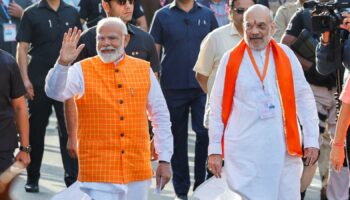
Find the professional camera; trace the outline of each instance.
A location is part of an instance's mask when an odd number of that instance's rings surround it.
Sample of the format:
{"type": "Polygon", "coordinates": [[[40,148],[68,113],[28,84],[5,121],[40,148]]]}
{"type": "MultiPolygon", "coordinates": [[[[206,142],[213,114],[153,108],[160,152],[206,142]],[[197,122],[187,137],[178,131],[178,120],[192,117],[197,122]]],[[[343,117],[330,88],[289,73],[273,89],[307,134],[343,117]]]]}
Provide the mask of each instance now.
{"type": "Polygon", "coordinates": [[[339,1],[333,2],[321,3],[314,1],[309,1],[305,3],[304,4],[304,8],[313,8],[312,13],[312,26],[313,30],[315,33],[332,32],[336,31],[343,22],[343,18],[341,15],[342,10],[340,9],[350,8],[350,2],[337,2],[339,1]]]}

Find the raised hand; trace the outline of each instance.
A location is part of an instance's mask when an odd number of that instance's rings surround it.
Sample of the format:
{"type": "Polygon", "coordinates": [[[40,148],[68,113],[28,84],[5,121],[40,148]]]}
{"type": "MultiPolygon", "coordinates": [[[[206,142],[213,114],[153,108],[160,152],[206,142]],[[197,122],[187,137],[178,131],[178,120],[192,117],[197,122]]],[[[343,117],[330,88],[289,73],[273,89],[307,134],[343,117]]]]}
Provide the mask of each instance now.
{"type": "Polygon", "coordinates": [[[60,55],[58,60],[59,64],[66,66],[70,65],[71,63],[75,61],[78,56],[85,45],[83,44],[81,44],[77,49],[77,45],[80,38],[81,32],[77,27],[74,27],[74,29],[70,28],[64,35],[64,36],[61,49],[60,51],[60,55]]]}

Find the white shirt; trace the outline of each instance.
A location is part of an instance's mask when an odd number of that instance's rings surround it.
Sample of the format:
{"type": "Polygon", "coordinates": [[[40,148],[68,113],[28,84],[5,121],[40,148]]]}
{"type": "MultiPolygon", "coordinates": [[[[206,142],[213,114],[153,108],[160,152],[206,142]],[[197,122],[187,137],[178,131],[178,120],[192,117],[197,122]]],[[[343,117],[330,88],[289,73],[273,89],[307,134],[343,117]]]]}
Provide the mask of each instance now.
{"type": "MultiPolygon", "coordinates": [[[[152,122],[154,137],[155,147],[159,155],[159,160],[170,162],[171,157],[173,153],[173,137],[170,129],[171,125],[169,112],[159,84],[150,67],[150,78],[151,84],[148,96],[147,108],[146,108],[149,118],[152,122]]],[[[64,66],[57,63],[55,65],[49,72],[46,78],[45,91],[48,97],[62,102],[75,96],[82,97],[84,94],[84,78],[80,62],[79,62],[70,67],[64,66]]]]}

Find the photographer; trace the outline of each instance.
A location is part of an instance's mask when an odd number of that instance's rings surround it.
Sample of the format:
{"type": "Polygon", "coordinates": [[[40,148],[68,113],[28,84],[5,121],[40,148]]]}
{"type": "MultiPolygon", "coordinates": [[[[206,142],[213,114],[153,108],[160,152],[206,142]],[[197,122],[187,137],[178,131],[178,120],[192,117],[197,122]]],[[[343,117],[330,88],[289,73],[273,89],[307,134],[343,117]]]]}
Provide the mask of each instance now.
{"type": "MultiPolygon", "coordinates": [[[[282,37],[282,43],[283,43],[291,47],[291,48],[297,56],[303,68],[305,76],[313,91],[316,101],[320,123],[319,124],[321,142],[320,147],[320,156],[318,161],[320,174],[322,183],[321,194],[321,200],[327,199],[327,193],[332,193],[348,195],[348,183],[342,187],[338,185],[340,182],[342,186],[348,180],[335,173],[335,176],[331,173],[329,179],[328,177],[330,142],[331,135],[334,135],[336,122],[336,102],[334,98],[334,94],[336,91],[336,77],[334,73],[326,76],[319,74],[316,70],[315,48],[321,35],[314,31],[312,25],[311,14],[317,2],[304,3],[305,8],[299,9],[291,19],[285,33],[282,37]],[[338,183],[337,187],[330,187],[327,183],[328,180],[338,183]],[[332,189],[338,189],[335,191],[332,189]]],[[[301,190],[302,200],[307,187],[308,187],[317,167],[312,168],[312,166],[305,166],[301,182],[301,190]]],[[[336,197],[329,197],[333,195],[328,195],[328,199],[346,199],[348,198],[336,197]]],[[[320,2],[328,2],[324,0],[320,2]]]]}
{"type": "MultiPolygon", "coordinates": [[[[338,71],[340,79],[337,81],[339,89],[338,88],[338,93],[340,93],[342,89],[342,84],[343,82],[341,78],[344,67],[349,68],[350,64],[350,39],[349,41],[348,36],[350,29],[350,14],[346,13],[342,13],[343,23],[338,27],[342,28],[335,31],[327,31],[322,34],[321,41],[318,45],[316,51],[316,59],[317,69],[320,73],[324,74],[328,74],[336,70],[338,71]]],[[[344,143],[341,147],[339,142],[334,142],[332,146],[332,150],[330,156],[330,162],[334,165],[336,159],[336,163],[344,163],[344,156],[342,161],[338,161],[341,157],[338,155],[340,154],[344,155],[344,143]]],[[[350,155],[349,152],[350,148],[349,147],[350,139],[349,128],[348,133],[346,137],[347,141],[347,155],[350,155]]],[[[335,141],[339,141],[340,136],[338,132],[339,127],[337,127],[337,131],[335,137],[335,141]]],[[[339,175],[349,179],[348,175],[341,171],[339,175]]],[[[341,165],[339,164],[336,167],[338,172],[341,165]]],[[[332,167],[331,171],[336,171],[332,167]]],[[[342,113],[343,108],[339,111],[342,113]]],[[[343,121],[339,118],[339,122],[343,121]]],[[[344,115],[340,114],[339,117],[344,115]]],[[[343,77],[346,78],[346,76],[343,77]]]]}

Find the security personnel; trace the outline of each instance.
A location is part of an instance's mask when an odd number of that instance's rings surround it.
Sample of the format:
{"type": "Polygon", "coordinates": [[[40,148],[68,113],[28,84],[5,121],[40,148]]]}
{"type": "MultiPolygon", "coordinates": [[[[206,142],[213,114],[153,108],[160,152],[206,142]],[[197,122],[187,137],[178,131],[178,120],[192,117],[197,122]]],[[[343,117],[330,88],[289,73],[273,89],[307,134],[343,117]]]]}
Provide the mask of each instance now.
{"type": "Polygon", "coordinates": [[[65,182],[67,187],[76,181],[77,171],[77,161],[70,158],[66,150],[67,140],[68,139],[63,112],[63,104],[47,97],[44,90],[45,78],[49,70],[55,63],[58,57],[61,46],[64,33],[70,28],[75,27],[81,27],[79,15],[75,8],[64,3],[63,0],[41,0],[28,8],[24,12],[17,36],[18,46],[17,58],[21,71],[22,76],[27,93],[30,118],[29,117],[30,129],[30,144],[32,147],[31,162],[27,169],[28,175],[27,183],[25,187],[27,192],[39,192],[38,182],[40,177],[40,168],[42,160],[44,148],[44,141],[46,129],[52,110],[52,106],[54,106],[57,119],[58,119],[58,130],[60,138],[60,146],[65,174],[65,182]],[[30,49],[29,53],[31,60],[28,59],[28,50],[30,49]]]}
{"type": "Polygon", "coordinates": [[[204,110],[207,95],[203,92],[195,78],[195,74],[193,68],[196,62],[202,41],[207,34],[219,26],[213,12],[208,8],[200,4],[193,0],[176,0],[156,12],[151,27],[150,32],[155,40],[158,53],[163,46],[164,50],[164,56],[162,59],[162,66],[160,82],[170,113],[172,125],[172,132],[174,136],[174,153],[171,161],[172,167],[174,173],[173,180],[174,189],[178,199],[187,199],[187,195],[191,184],[189,172],[187,144],[188,144],[188,122],[189,112],[191,112],[192,120],[192,127],[196,135],[195,160],[195,177],[194,190],[205,180],[207,154],[209,138],[207,129],[203,126],[204,110]]]}

